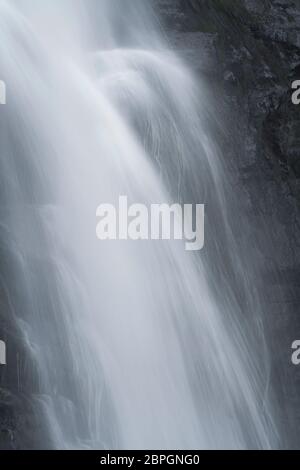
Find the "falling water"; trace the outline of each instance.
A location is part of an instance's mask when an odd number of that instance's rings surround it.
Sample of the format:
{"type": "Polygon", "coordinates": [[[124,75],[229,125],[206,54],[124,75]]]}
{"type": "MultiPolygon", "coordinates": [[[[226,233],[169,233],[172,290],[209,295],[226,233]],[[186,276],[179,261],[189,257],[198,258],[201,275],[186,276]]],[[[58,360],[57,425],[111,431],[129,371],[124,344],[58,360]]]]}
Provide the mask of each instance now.
{"type": "Polygon", "coordinates": [[[158,448],[268,448],[277,446],[266,377],[268,366],[258,354],[265,346],[262,334],[254,334],[260,322],[260,311],[248,271],[244,266],[230,224],[223,169],[208,134],[209,108],[203,87],[170,50],[162,38],[149,1],[133,0],[44,0],[1,0],[0,5],[0,70],[7,85],[7,105],[1,116],[1,249],[9,260],[10,274],[6,281],[15,322],[30,356],[33,396],[43,418],[45,429],[45,448],[158,448]],[[206,246],[200,254],[186,252],[180,241],[99,241],[96,237],[96,209],[101,202],[117,203],[119,195],[127,195],[130,201],[144,204],[180,202],[207,203],[206,246]]]}

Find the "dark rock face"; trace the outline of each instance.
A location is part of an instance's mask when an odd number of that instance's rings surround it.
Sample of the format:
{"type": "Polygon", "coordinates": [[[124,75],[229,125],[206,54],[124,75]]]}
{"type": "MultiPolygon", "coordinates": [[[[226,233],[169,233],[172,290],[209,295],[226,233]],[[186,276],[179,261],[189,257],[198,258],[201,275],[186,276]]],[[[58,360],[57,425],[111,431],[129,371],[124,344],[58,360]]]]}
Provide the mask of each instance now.
{"type": "MultiPolygon", "coordinates": [[[[24,336],[22,332],[22,324],[19,317],[24,308],[25,303],[20,289],[21,281],[14,268],[17,256],[8,247],[7,240],[11,239],[4,228],[4,216],[1,212],[3,226],[0,229],[0,258],[1,262],[0,275],[0,338],[7,344],[6,361],[8,365],[0,365],[0,450],[38,449],[42,448],[45,435],[45,431],[41,420],[42,413],[39,395],[38,377],[24,341],[24,336]]],[[[18,270],[20,273],[22,267],[18,266],[18,270]]]]}
{"type": "Polygon", "coordinates": [[[244,243],[255,245],[258,269],[261,274],[261,296],[266,314],[265,321],[271,353],[271,370],[270,381],[276,387],[279,413],[278,423],[282,433],[282,447],[299,447],[300,441],[297,432],[300,416],[300,369],[291,364],[291,343],[300,337],[300,317],[298,313],[300,294],[300,252],[299,248],[300,232],[300,117],[300,106],[293,105],[291,85],[294,80],[300,79],[300,2],[289,0],[232,0],[158,0],[169,40],[202,80],[208,81],[215,107],[215,113],[224,129],[224,136],[215,135],[223,154],[232,172],[236,173],[240,190],[244,193],[245,215],[243,222],[247,227],[247,238],[244,243]]]}
{"type": "Polygon", "coordinates": [[[19,391],[17,395],[0,388],[0,414],[1,418],[0,423],[0,450],[43,449],[43,438],[42,426],[39,420],[38,411],[39,407],[37,402],[36,404],[31,396],[27,396],[19,391]]]}

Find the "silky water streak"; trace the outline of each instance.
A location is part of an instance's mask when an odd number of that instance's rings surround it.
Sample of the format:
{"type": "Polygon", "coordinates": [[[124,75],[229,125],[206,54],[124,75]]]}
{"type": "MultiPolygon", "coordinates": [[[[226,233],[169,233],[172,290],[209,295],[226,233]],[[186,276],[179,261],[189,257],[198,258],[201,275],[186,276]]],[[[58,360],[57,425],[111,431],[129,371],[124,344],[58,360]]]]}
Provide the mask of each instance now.
{"type": "Polygon", "coordinates": [[[43,446],[52,448],[131,449],[151,449],[272,448],[277,444],[265,374],[267,364],[253,351],[259,351],[264,337],[251,334],[260,311],[248,289],[242,259],[235,254],[235,243],[230,231],[223,189],[223,176],[205,125],[206,117],[205,93],[178,58],[172,54],[160,36],[150,2],[138,0],[50,0],[1,0],[0,5],[0,65],[9,84],[9,97],[5,115],[1,115],[1,248],[10,267],[5,286],[11,303],[12,317],[23,339],[31,367],[23,385],[40,411],[46,429],[43,446]],[[95,237],[96,207],[107,201],[116,206],[120,194],[147,206],[176,200],[183,204],[207,202],[207,247],[200,252],[186,252],[174,239],[167,242],[122,240],[101,242],[95,237]],[[245,311],[241,306],[235,286],[239,278],[244,285],[245,311]]]}

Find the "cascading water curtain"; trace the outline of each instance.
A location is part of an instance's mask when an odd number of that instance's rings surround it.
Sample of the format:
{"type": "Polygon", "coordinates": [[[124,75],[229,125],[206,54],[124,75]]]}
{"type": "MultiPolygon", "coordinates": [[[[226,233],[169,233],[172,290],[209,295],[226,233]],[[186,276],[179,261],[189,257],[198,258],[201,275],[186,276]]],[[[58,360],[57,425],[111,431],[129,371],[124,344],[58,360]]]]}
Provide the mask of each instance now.
{"type": "Polygon", "coordinates": [[[1,119],[0,163],[1,167],[1,249],[9,266],[5,284],[12,307],[12,318],[27,354],[24,389],[43,418],[43,447],[59,449],[219,449],[272,448],[278,445],[268,384],[268,363],[261,360],[260,353],[266,346],[258,327],[262,309],[251,287],[250,258],[246,267],[229,220],[226,175],[208,131],[209,104],[200,80],[196,80],[163,39],[150,1],[97,0],[1,0],[0,5],[0,68],[7,86],[7,104],[1,119]],[[181,240],[98,240],[96,234],[98,204],[111,204],[117,207],[120,196],[126,196],[129,204],[205,204],[205,244],[200,252],[186,250],[181,240]]]}

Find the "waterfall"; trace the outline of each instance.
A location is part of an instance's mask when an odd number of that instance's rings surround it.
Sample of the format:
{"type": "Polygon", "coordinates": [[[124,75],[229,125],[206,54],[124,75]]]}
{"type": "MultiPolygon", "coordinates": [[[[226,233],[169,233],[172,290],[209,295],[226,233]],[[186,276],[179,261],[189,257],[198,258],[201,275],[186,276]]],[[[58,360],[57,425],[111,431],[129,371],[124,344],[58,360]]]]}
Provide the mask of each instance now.
{"type": "Polygon", "coordinates": [[[251,259],[242,253],[231,226],[226,173],[210,136],[209,123],[212,117],[204,86],[171,50],[162,35],[150,1],[144,0],[18,0],[1,0],[0,5],[0,71],[6,84],[6,106],[0,110],[1,219],[0,234],[1,252],[5,252],[10,266],[6,279],[15,323],[30,358],[32,382],[31,391],[45,425],[45,447],[60,449],[218,449],[271,448],[277,446],[271,394],[268,389],[268,363],[261,326],[261,312],[250,272],[251,259]],[[120,195],[126,195],[131,203],[206,203],[206,244],[200,253],[186,252],[181,241],[99,241],[96,236],[96,210],[100,203],[116,204],[120,195]]]}

